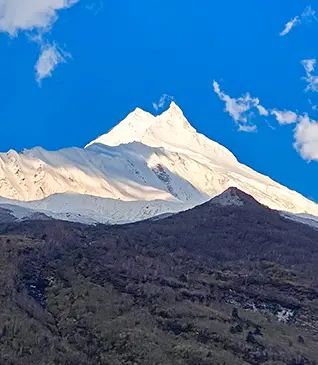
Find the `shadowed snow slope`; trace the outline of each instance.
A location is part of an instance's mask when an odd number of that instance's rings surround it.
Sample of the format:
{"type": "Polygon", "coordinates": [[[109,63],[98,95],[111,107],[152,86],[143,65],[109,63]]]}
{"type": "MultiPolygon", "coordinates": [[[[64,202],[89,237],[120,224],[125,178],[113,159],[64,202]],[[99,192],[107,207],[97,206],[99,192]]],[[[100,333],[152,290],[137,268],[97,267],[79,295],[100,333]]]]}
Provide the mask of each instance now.
{"type": "Polygon", "coordinates": [[[39,147],[18,154],[14,151],[0,154],[0,196],[11,199],[10,203],[26,207],[24,202],[29,201],[28,208],[43,210],[43,206],[56,217],[61,213],[64,219],[68,212],[71,220],[74,214],[82,220],[105,222],[133,221],[154,216],[163,213],[179,211],[198,205],[221,193],[230,187],[235,187],[251,195],[259,202],[271,208],[293,213],[304,213],[318,216],[318,206],[310,200],[239,163],[233,154],[224,147],[197,132],[189,123],[178,106],[173,102],[169,109],[159,116],[154,116],[140,109],[134,111],[108,133],[89,143],[84,149],[76,148],[69,148],[57,151],[47,151],[39,147]],[[117,201],[125,204],[120,205],[117,201]]]}
{"type": "Polygon", "coordinates": [[[98,223],[109,224],[121,224],[134,222],[143,220],[160,215],[163,211],[170,214],[176,213],[186,208],[183,204],[177,202],[160,200],[146,201],[133,201],[129,202],[118,200],[78,194],[66,194],[56,194],[44,199],[33,201],[23,202],[0,198],[0,212],[4,210],[19,220],[28,219],[42,219],[34,213],[41,213],[43,217],[51,217],[51,218],[88,224],[94,224],[98,223]]]}

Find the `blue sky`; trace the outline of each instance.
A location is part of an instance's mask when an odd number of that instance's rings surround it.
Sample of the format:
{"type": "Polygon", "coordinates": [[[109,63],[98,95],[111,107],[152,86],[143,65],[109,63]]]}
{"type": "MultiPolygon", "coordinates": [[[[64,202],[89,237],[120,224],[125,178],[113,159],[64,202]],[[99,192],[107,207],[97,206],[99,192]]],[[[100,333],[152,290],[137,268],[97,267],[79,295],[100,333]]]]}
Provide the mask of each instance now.
{"type": "Polygon", "coordinates": [[[240,161],[284,184],[318,201],[317,177],[318,143],[318,112],[315,107],[318,102],[318,83],[313,62],[318,56],[316,44],[318,28],[314,13],[314,5],[302,0],[259,1],[251,0],[236,1],[186,0],[145,0],[141,1],[81,0],[62,10],[61,0],[38,0],[42,7],[34,9],[45,13],[44,2],[57,10],[55,18],[42,18],[30,13],[28,19],[11,19],[20,11],[23,18],[22,0],[0,0],[1,9],[7,9],[0,22],[0,69],[1,121],[0,150],[29,148],[40,145],[47,149],[56,149],[72,146],[83,146],[116,124],[137,106],[155,113],[152,103],[157,102],[164,93],[173,96],[195,128],[230,149],[240,161]],[[45,60],[61,61],[50,77],[46,77],[45,60]],[[257,105],[264,106],[268,115],[260,115],[257,105]],[[286,35],[282,35],[287,22],[293,25],[286,35]],[[216,93],[212,84],[215,79],[221,92],[216,93]],[[238,131],[248,125],[249,132],[238,131]],[[287,118],[285,111],[296,113],[287,118]],[[231,103],[226,112],[226,99],[231,103]],[[312,61],[303,65],[302,60],[312,61]]]}

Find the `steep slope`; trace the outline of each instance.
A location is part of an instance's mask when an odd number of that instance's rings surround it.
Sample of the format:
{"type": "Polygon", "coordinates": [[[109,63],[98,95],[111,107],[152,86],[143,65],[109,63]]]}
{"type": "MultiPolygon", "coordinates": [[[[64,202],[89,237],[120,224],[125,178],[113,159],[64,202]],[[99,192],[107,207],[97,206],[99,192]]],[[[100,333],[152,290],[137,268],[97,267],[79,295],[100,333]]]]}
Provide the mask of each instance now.
{"type": "Polygon", "coordinates": [[[14,151],[0,154],[0,196],[12,200],[4,203],[21,205],[26,208],[46,210],[54,218],[60,213],[62,218],[81,220],[104,222],[115,222],[111,207],[116,205],[118,209],[114,215],[117,222],[128,222],[160,214],[188,209],[202,203],[219,194],[228,188],[234,186],[254,196],[259,202],[272,208],[293,213],[304,213],[318,216],[318,206],[309,200],[238,162],[234,155],[224,147],[197,132],[189,123],[178,106],[173,102],[168,110],[156,117],[138,108],[108,133],[89,143],[85,149],[69,148],[57,151],[47,151],[39,147],[18,154],[14,151]],[[148,216],[144,213],[149,201],[154,209],[148,209],[148,216]],[[118,200],[127,204],[116,204],[118,200]],[[65,213],[66,205],[70,215],[65,213]],[[31,202],[27,204],[19,202],[31,202]]]}
{"type": "Polygon", "coordinates": [[[0,181],[0,195],[7,198],[25,201],[40,199],[56,193],[74,193],[85,194],[107,198],[120,199],[125,201],[146,200],[154,200],[158,199],[187,201],[191,199],[195,202],[205,196],[189,183],[166,169],[159,162],[169,158],[164,150],[145,146],[139,143],[133,143],[116,147],[109,147],[101,145],[96,145],[88,149],[70,148],[57,151],[47,151],[39,147],[29,150],[25,150],[21,155],[13,151],[0,155],[2,177],[0,181]]]}
{"type": "Polygon", "coordinates": [[[63,193],[65,194],[54,194],[44,199],[33,201],[24,202],[0,198],[0,210],[3,209],[19,220],[23,220],[28,219],[32,220],[41,218],[35,214],[41,213],[43,218],[48,217],[55,219],[64,220],[86,224],[94,224],[98,223],[109,224],[124,224],[143,220],[160,215],[164,212],[173,214],[188,208],[186,205],[177,201],[153,200],[124,201],[117,199],[102,198],[88,195],[63,193]]]}
{"type": "Polygon", "coordinates": [[[261,205],[250,196],[233,187],[216,198],[193,209],[162,220],[119,226],[88,226],[58,221],[44,221],[0,224],[0,364],[21,365],[57,364],[63,365],[247,365],[318,365],[318,313],[317,309],[318,247],[318,232],[308,227],[285,219],[279,214],[261,205]]]}
{"type": "Polygon", "coordinates": [[[87,145],[88,147],[96,143],[103,144],[109,146],[116,146],[133,142],[140,142],[147,146],[156,147],[162,147],[166,150],[200,158],[205,157],[209,160],[218,162],[220,164],[236,163],[237,161],[234,155],[224,147],[217,143],[198,133],[190,124],[185,117],[181,109],[173,102],[172,102],[168,110],[157,117],[138,108],[128,116],[108,133],[101,136],[87,145]]]}
{"type": "Polygon", "coordinates": [[[254,196],[259,202],[274,209],[292,212],[303,212],[318,215],[318,205],[297,193],[277,183],[268,177],[258,173],[246,166],[238,162],[234,155],[224,147],[197,132],[189,123],[180,108],[172,101],[170,108],[162,114],[156,117],[139,109],[137,109],[108,133],[91,142],[87,147],[94,148],[94,144],[101,144],[111,146],[116,146],[122,143],[140,142],[148,146],[164,148],[169,158],[165,159],[163,164],[173,173],[188,181],[200,191],[212,198],[228,188],[234,186],[254,196]]]}

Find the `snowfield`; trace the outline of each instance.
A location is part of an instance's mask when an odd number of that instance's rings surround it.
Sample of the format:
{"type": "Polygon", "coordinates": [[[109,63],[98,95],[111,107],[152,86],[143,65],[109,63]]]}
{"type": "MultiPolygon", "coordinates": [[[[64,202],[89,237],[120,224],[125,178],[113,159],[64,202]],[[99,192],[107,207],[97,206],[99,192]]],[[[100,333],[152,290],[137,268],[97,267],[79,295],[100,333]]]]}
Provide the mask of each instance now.
{"type": "Polygon", "coordinates": [[[171,103],[170,108],[159,116],[154,116],[140,109],[134,111],[108,133],[91,142],[84,148],[69,148],[56,151],[47,151],[40,147],[18,153],[12,150],[0,155],[0,206],[10,208],[18,218],[40,212],[50,217],[86,223],[125,223],[153,217],[161,214],[178,212],[196,206],[218,195],[230,187],[235,187],[251,195],[259,202],[273,209],[293,213],[318,216],[318,205],[284,186],[240,163],[229,150],[199,133],[189,124],[182,111],[175,103],[171,103]]]}

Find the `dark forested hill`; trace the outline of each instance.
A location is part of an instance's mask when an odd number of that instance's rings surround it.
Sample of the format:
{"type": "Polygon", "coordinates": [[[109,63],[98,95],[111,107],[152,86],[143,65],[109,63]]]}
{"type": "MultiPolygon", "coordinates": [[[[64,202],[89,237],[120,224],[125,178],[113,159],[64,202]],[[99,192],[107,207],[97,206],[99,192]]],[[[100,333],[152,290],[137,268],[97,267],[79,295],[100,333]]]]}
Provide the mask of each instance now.
{"type": "Polygon", "coordinates": [[[231,192],[238,199],[225,205],[223,200],[213,200],[192,210],[163,219],[122,226],[85,226],[54,220],[0,223],[0,365],[122,365],[245,365],[249,364],[280,365],[318,365],[318,232],[307,226],[286,220],[277,213],[258,204],[254,199],[233,188],[231,192]]]}

